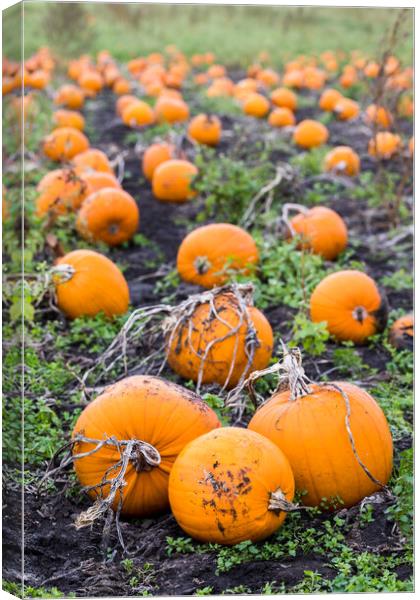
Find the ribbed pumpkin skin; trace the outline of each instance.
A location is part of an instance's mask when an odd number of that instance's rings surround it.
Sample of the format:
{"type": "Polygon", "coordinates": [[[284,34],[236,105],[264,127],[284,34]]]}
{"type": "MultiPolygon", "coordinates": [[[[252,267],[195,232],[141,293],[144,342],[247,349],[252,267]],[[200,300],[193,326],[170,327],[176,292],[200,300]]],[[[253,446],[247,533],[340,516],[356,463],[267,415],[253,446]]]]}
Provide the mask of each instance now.
{"type": "MultiPolygon", "coordinates": [[[[178,326],[174,333],[168,353],[168,362],[171,368],[183,378],[197,381],[200,371],[201,359],[209,343],[216,339],[222,340],[212,345],[204,363],[202,383],[217,383],[223,386],[229,374],[231,362],[237,345],[235,362],[227,387],[234,387],[239,381],[247,365],[246,342],[247,326],[245,321],[237,333],[224,340],[220,339],[228,334],[231,329],[214,316],[208,303],[204,303],[196,308],[191,319],[192,323],[191,340],[188,339],[188,324],[184,326],[178,326]]],[[[265,368],[268,364],[271,357],[273,345],[273,333],[269,323],[263,314],[257,308],[250,306],[247,311],[256,331],[260,346],[255,351],[253,362],[247,373],[265,368]]],[[[214,306],[219,316],[233,328],[239,323],[237,301],[231,294],[219,294],[214,301],[214,306]]]]}
{"type": "Polygon", "coordinates": [[[314,253],[319,255],[328,260],[333,260],[346,248],[348,237],[346,225],[341,217],[334,211],[326,207],[314,207],[306,212],[296,215],[291,221],[291,225],[296,232],[302,239],[302,246],[311,249],[314,253]]]}
{"type": "MultiPolygon", "coordinates": [[[[150,376],[132,376],[124,379],[108,388],[84,409],[75,426],[73,434],[82,433],[87,437],[100,440],[107,436],[113,436],[121,440],[137,439],[149,443],[157,449],[161,457],[161,464],[148,471],[136,472],[134,465],[130,463],[127,469],[125,479],[128,485],[124,488],[122,514],[131,516],[142,517],[160,513],[168,509],[168,477],[175,459],[188,442],[220,426],[217,416],[196,394],[177,385],[159,378],[150,376]]],[[[107,447],[88,457],[75,461],[76,474],[82,486],[95,485],[101,481],[105,471],[118,461],[120,456],[117,448],[107,447]]],[[[79,443],[73,452],[80,453],[93,449],[93,444],[79,443]]],[[[117,507],[118,493],[113,507],[117,507]]],[[[90,495],[95,499],[95,492],[90,495]]]]}
{"type": "MultiPolygon", "coordinates": [[[[276,394],[256,412],[249,424],[249,429],[266,436],[282,450],[289,461],[295,477],[296,487],[299,491],[307,490],[302,503],[317,507],[323,498],[329,500],[339,496],[348,508],[378,490],[378,486],[371,481],[361,468],[353,452],[345,425],[345,401],[338,391],[314,385],[311,394],[291,402],[289,391],[276,394]]],[[[391,434],[384,414],[374,399],[365,391],[350,383],[336,382],[349,397],[351,410],[350,424],[358,454],[373,476],[385,485],[389,481],[392,469],[393,448],[391,434]]]]}
{"type": "Polygon", "coordinates": [[[131,239],[138,229],[140,218],[140,213],[137,204],[133,197],[122,189],[112,188],[102,188],[90,195],[83,203],[78,213],[76,224],[77,229],[84,239],[95,241],[102,241],[110,246],[116,246],[131,239]]]}
{"type": "Polygon", "coordinates": [[[252,237],[246,231],[235,225],[223,223],[218,223],[197,228],[186,236],[179,247],[177,258],[177,266],[178,272],[183,280],[208,288],[225,283],[227,279],[226,270],[238,270],[245,274],[249,274],[252,269],[252,265],[256,265],[259,259],[258,249],[252,237]]]}
{"type": "Polygon", "coordinates": [[[94,316],[102,311],[109,317],[127,313],[129,301],[129,288],[123,275],[115,264],[106,257],[96,252],[88,250],[76,250],[69,253],[57,261],[57,265],[64,264],[70,265],[75,268],[75,273],[70,280],[62,283],[56,283],[56,290],[58,307],[70,318],[74,319],[83,316],[94,316]]]}
{"type": "Polygon", "coordinates": [[[344,270],[329,275],[320,282],[313,292],[310,301],[310,311],[312,322],[318,322],[327,321],[327,330],[339,340],[350,340],[357,344],[361,344],[372,335],[384,329],[387,319],[387,306],[386,299],[382,297],[380,292],[374,280],[364,273],[356,270],[344,270]],[[365,314],[361,320],[357,319],[356,309],[361,309],[365,314]]]}
{"type": "Polygon", "coordinates": [[[43,141],[43,152],[48,158],[54,161],[59,161],[70,160],[78,154],[85,151],[89,148],[89,142],[86,136],[79,130],[71,127],[60,127],[53,130],[43,141]]]}
{"type": "Polygon", "coordinates": [[[283,453],[265,437],[245,429],[226,427],[206,434],[187,445],[175,461],[169,480],[169,498],[172,511],[178,523],[187,534],[200,541],[231,545],[247,540],[257,541],[264,539],[276,531],[287,517],[285,512],[276,513],[268,509],[270,494],[280,489],[288,501],[292,501],[294,494],[294,478],[289,464],[283,453]]]}

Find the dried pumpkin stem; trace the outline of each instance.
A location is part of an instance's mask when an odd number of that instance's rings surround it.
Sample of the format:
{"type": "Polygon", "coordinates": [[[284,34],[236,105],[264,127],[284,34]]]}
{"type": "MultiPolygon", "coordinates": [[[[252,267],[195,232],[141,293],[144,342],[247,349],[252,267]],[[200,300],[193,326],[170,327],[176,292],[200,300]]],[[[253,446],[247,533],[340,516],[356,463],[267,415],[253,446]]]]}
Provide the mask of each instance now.
{"type": "Polygon", "coordinates": [[[51,268],[49,272],[50,277],[53,282],[64,283],[70,280],[74,275],[76,271],[72,265],[68,264],[60,264],[51,268]]]}
{"type": "Polygon", "coordinates": [[[279,488],[274,492],[270,493],[268,509],[274,512],[278,513],[282,511],[285,512],[294,512],[298,511],[307,510],[311,508],[311,507],[300,506],[291,502],[287,500],[281,488],[279,488]]]}
{"type": "Polygon", "coordinates": [[[296,231],[290,221],[289,213],[293,211],[303,214],[307,214],[309,212],[308,208],[302,205],[295,203],[285,203],[283,207],[281,219],[288,229],[292,237],[296,235],[296,231]]]}

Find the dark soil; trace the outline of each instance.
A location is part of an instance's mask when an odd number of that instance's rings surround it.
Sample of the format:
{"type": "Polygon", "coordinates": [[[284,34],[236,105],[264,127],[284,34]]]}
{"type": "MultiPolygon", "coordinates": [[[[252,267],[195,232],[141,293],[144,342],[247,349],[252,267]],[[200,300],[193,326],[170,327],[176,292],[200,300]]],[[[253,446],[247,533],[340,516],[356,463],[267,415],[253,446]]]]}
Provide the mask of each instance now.
{"type": "MultiPolygon", "coordinates": [[[[129,558],[133,559],[136,568],[147,562],[153,564],[157,576],[152,583],[146,581],[135,591],[129,582],[131,577],[120,564],[121,550],[113,529],[105,555],[101,549],[102,531],[100,524],[90,529],[75,530],[74,517],[89,504],[88,500],[44,493],[39,496],[34,488],[25,491],[24,528],[24,562],[25,584],[36,587],[56,587],[66,593],[74,592],[78,596],[114,596],[141,595],[143,589],[153,590],[154,595],[187,595],[202,587],[211,586],[215,594],[244,583],[253,593],[259,593],[266,582],[283,582],[289,587],[301,580],[305,570],[316,571],[328,578],[333,578],[335,573],[320,555],[299,553],[294,559],[246,563],[216,577],[214,553],[167,556],[165,538],[184,536],[173,517],[168,515],[139,522],[122,521],[121,527],[129,558]]],[[[188,229],[183,223],[193,222],[200,207],[199,201],[178,205],[157,202],[153,197],[149,185],[141,175],[140,160],[134,149],[134,142],[126,143],[126,136],[130,131],[115,116],[113,95],[105,92],[87,105],[85,114],[96,137],[92,137],[92,145],[102,149],[112,156],[126,150],[124,189],[134,196],[140,208],[141,217],[140,230],[154,245],[141,247],[133,244],[109,253],[112,259],[128,267],[125,274],[130,286],[133,307],[159,303],[154,287],[161,275],[155,273],[156,268],[146,265],[161,252],[161,263],[173,268],[178,247],[188,229]]],[[[352,239],[356,241],[354,259],[366,262],[370,275],[378,279],[397,270],[403,252],[405,269],[410,262],[411,248],[382,247],[375,239],[386,229],[387,216],[381,209],[370,209],[365,201],[350,199],[344,186],[340,192],[334,192],[329,202],[345,219],[352,239]]],[[[384,510],[389,500],[378,494],[379,503],[374,505],[374,521],[360,530],[357,518],[359,507],[342,512],[349,523],[354,523],[346,541],[357,550],[386,553],[398,544],[392,533],[392,524],[385,519],[384,510]]],[[[19,581],[21,524],[20,491],[6,480],[3,501],[4,580],[19,581]]],[[[361,121],[358,125],[339,123],[330,124],[331,144],[348,144],[363,153],[364,169],[376,169],[376,164],[365,156],[369,135],[361,121]]],[[[274,331],[287,332],[293,310],[282,306],[272,306],[265,311],[274,331]]],[[[239,123],[250,132],[250,147],[265,131],[260,122],[243,117],[227,116],[223,119],[225,130],[239,123]]],[[[388,356],[385,349],[359,348],[364,361],[379,370],[379,379],[388,377],[383,371],[388,356]]],[[[412,293],[386,290],[392,308],[412,309],[412,293]]],[[[308,361],[308,375],[316,377],[333,366],[331,344],[323,357],[321,368],[314,359],[308,361]]],[[[177,299],[182,299],[200,289],[183,283],[176,292],[177,299]]],[[[396,443],[396,454],[412,443],[408,438],[396,443]]],[[[399,577],[408,579],[412,570],[400,566],[399,577]]],[[[303,109],[297,113],[297,120],[312,114],[310,109],[303,109]]],[[[219,151],[227,151],[232,138],[226,138],[219,151]]],[[[310,178],[303,183],[304,187],[312,185],[310,178]]]]}

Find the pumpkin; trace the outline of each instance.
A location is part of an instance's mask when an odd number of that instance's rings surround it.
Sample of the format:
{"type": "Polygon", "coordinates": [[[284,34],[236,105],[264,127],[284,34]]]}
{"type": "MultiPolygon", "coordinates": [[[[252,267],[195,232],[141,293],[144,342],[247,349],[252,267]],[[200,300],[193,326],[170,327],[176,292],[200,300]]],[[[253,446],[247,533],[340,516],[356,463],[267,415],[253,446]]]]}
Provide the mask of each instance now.
{"type": "Polygon", "coordinates": [[[253,239],[246,231],[235,225],[224,223],[218,223],[199,227],[188,234],[182,242],[179,248],[177,258],[177,269],[180,276],[184,281],[200,285],[208,288],[225,283],[228,278],[229,272],[237,271],[246,276],[252,272],[259,259],[258,249],[253,239]]]}
{"type": "Polygon", "coordinates": [[[169,366],[181,377],[202,383],[217,383],[222,386],[233,387],[250,372],[266,367],[270,360],[273,346],[273,335],[271,327],[264,315],[255,307],[248,305],[242,310],[238,300],[233,293],[228,292],[217,294],[211,306],[208,301],[197,306],[188,322],[184,321],[176,324],[167,339],[167,357],[169,366]],[[252,357],[249,353],[248,343],[251,339],[258,340],[254,345],[254,351],[252,357]]]}
{"type": "Polygon", "coordinates": [[[87,187],[86,197],[99,190],[105,188],[114,188],[121,189],[121,185],[116,177],[110,173],[106,172],[100,171],[83,170],[80,174],[80,178],[86,183],[87,187]]]}
{"type": "Polygon", "coordinates": [[[310,314],[313,322],[326,322],[329,333],[342,341],[352,341],[357,344],[361,344],[374,334],[382,331],[386,326],[388,314],[388,305],[385,297],[378,288],[374,280],[364,273],[356,270],[343,270],[328,275],[319,283],[313,292],[310,301],[310,314]]]}
{"type": "Polygon", "coordinates": [[[83,203],[77,215],[76,227],[81,236],[90,241],[101,241],[111,246],[117,246],[131,239],[138,229],[140,217],[138,206],[133,197],[122,189],[110,188],[102,188],[90,195],[83,203]]]}
{"type": "Polygon", "coordinates": [[[270,103],[266,97],[260,94],[256,93],[251,93],[245,97],[242,106],[243,111],[246,115],[253,116],[259,118],[264,118],[269,111],[270,107],[270,103]]]}
{"type": "Polygon", "coordinates": [[[301,69],[291,69],[284,74],[283,81],[283,85],[288,87],[295,88],[302,88],[304,83],[304,75],[301,69]]]}
{"type": "Polygon", "coordinates": [[[321,69],[309,66],[304,68],[303,73],[303,86],[308,89],[315,90],[319,90],[325,86],[326,76],[326,72],[321,69]]]}
{"type": "Polygon", "coordinates": [[[127,94],[123,94],[125,95],[120,96],[117,101],[116,104],[116,112],[118,116],[122,117],[122,114],[125,108],[131,104],[133,102],[135,102],[139,99],[133,95],[127,94]]]}
{"type": "Polygon", "coordinates": [[[104,83],[102,76],[97,72],[91,69],[83,71],[77,81],[78,84],[82,90],[95,94],[100,91],[103,87],[104,83]]]}
{"type": "Polygon", "coordinates": [[[37,187],[39,194],[36,199],[36,212],[37,216],[43,216],[49,213],[55,215],[61,215],[78,209],[87,195],[88,187],[85,181],[72,169],[59,169],[50,172],[42,178],[37,187]]]}
{"type": "Polygon", "coordinates": [[[280,83],[280,75],[270,68],[266,68],[268,69],[263,69],[258,72],[257,76],[257,80],[262,84],[267,87],[273,87],[280,83]]]}
{"type": "Polygon", "coordinates": [[[340,85],[344,88],[349,88],[356,84],[358,77],[356,69],[351,65],[346,65],[341,76],[340,75],[339,81],[340,85]]]}
{"type": "Polygon", "coordinates": [[[224,77],[226,74],[226,69],[224,66],[220,65],[214,64],[207,70],[207,73],[209,77],[214,79],[224,77]]]}
{"type": "Polygon", "coordinates": [[[61,161],[70,160],[82,152],[83,152],[89,148],[89,142],[86,136],[79,130],[71,127],[60,127],[53,130],[43,141],[43,152],[48,158],[54,161],[61,161]]]}
{"type": "Polygon", "coordinates": [[[364,75],[369,78],[376,78],[379,74],[380,70],[380,66],[375,62],[374,61],[370,61],[366,66],[364,69],[364,75]]]}
{"type": "Polygon", "coordinates": [[[282,127],[291,126],[295,125],[296,120],[294,114],[290,109],[286,108],[282,108],[278,107],[278,108],[273,109],[268,118],[268,122],[271,126],[276,127],[282,127]]]}
{"type": "Polygon", "coordinates": [[[85,120],[82,114],[76,111],[62,109],[54,112],[53,115],[53,120],[54,124],[58,127],[71,127],[83,131],[85,127],[85,120]]]}
{"type": "Polygon", "coordinates": [[[413,116],[414,112],[414,105],[413,100],[409,95],[405,95],[400,97],[397,107],[398,114],[400,117],[404,117],[408,118],[413,116]]]}
{"type": "Polygon", "coordinates": [[[129,104],[122,109],[121,117],[125,125],[132,127],[149,125],[155,122],[155,114],[153,110],[146,102],[137,99],[129,104]]]}
{"type": "Polygon", "coordinates": [[[318,206],[310,209],[300,208],[299,213],[290,220],[289,226],[293,233],[301,239],[301,247],[309,249],[314,253],[320,255],[327,260],[334,260],[340,253],[344,251],[347,245],[348,237],[347,228],[342,218],[334,210],[322,206],[318,206]]]}
{"type": "Polygon", "coordinates": [[[118,77],[113,83],[112,85],[112,89],[113,93],[120,96],[123,95],[128,94],[131,90],[131,83],[126,79],[122,77],[118,77]]]}
{"type": "Polygon", "coordinates": [[[189,117],[189,109],[187,104],[181,99],[168,97],[169,96],[163,96],[156,101],[155,109],[156,117],[158,122],[174,123],[187,121],[189,117]]]}
{"type": "Polygon", "coordinates": [[[357,153],[351,148],[347,146],[337,146],[326,154],[324,161],[324,170],[328,172],[336,172],[340,174],[345,174],[349,176],[353,176],[358,174],[360,170],[360,159],[357,153]]]}
{"type": "Polygon", "coordinates": [[[220,119],[217,116],[204,114],[199,114],[190,121],[188,128],[188,136],[200,144],[211,146],[216,146],[220,142],[222,127],[220,119]]]}
{"type": "Polygon", "coordinates": [[[414,155],[414,136],[412,136],[409,141],[408,143],[409,153],[412,158],[414,155]]]}
{"type": "Polygon", "coordinates": [[[54,103],[58,105],[64,105],[71,109],[79,109],[83,107],[85,96],[83,90],[76,86],[71,84],[65,84],[58,89],[54,97],[54,103]]]}
{"type": "Polygon", "coordinates": [[[152,187],[154,196],[159,200],[177,202],[184,202],[195,196],[195,192],[190,188],[191,181],[198,173],[197,167],[192,163],[185,160],[172,159],[163,162],[155,169],[152,178],[152,187]]]}
{"type": "Polygon", "coordinates": [[[111,174],[115,174],[106,154],[102,150],[91,148],[80,153],[72,160],[72,164],[81,171],[86,170],[90,170],[104,172],[111,174]]]}
{"type": "Polygon", "coordinates": [[[329,134],[328,130],[322,123],[308,119],[307,119],[302,121],[296,126],[293,137],[296,144],[304,148],[310,148],[319,146],[323,144],[328,140],[329,134]]]}
{"type": "Polygon", "coordinates": [[[128,309],[129,299],[129,288],[123,275],[115,264],[102,254],[89,250],[75,250],[58,259],[52,270],[52,279],[55,286],[58,307],[65,315],[71,319],[87,316],[92,317],[102,312],[109,317],[126,313],[128,309]]]}
{"type": "Polygon", "coordinates": [[[413,350],[414,340],[414,317],[412,313],[399,317],[391,326],[389,334],[389,340],[392,345],[398,349],[406,349],[413,350]]]}
{"type": "Polygon", "coordinates": [[[200,541],[231,545],[247,540],[255,542],[267,538],[281,526],[286,516],[286,512],[279,510],[276,504],[276,499],[292,501],[294,493],[294,477],[286,457],[271,441],[253,431],[234,427],[224,427],[209,432],[192,441],[184,448],[175,461],[169,479],[169,499],[172,512],[180,527],[190,536],[200,541]]]}
{"type": "MultiPolygon", "coordinates": [[[[74,427],[73,436],[76,440],[78,435],[99,441],[110,435],[117,440],[137,440],[140,444],[134,448],[124,475],[126,485],[121,488],[122,500],[121,514],[133,517],[146,517],[164,512],[169,508],[168,491],[169,474],[178,455],[186,445],[196,438],[220,426],[217,416],[196,394],[171,382],[156,377],[139,375],[126,378],[109,387],[83,410],[74,427]],[[149,454],[142,454],[140,441],[148,444],[149,454]],[[150,464],[146,458],[151,455],[157,459],[150,464]]],[[[99,486],[104,477],[111,478],[119,471],[114,467],[120,461],[120,451],[114,446],[105,446],[93,454],[74,461],[77,476],[82,486],[99,486]]],[[[73,451],[74,456],[92,450],[95,444],[78,441],[73,451]]],[[[117,511],[121,493],[117,493],[112,508],[117,511]]],[[[95,487],[90,493],[91,498],[97,499],[99,488],[95,487]]],[[[103,490],[105,498],[109,492],[109,487],[103,490]]]]}
{"type": "Polygon", "coordinates": [[[320,97],[319,102],[319,108],[324,111],[328,111],[330,112],[334,111],[337,104],[339,102],[343,99],[342,95],[338,90],[330,88],[325,90],[320,97]]]}
{"type": "Polygon", "coordinates": [[[392,158],[392,156],[400,151],[402,143],[399,135],[388,132],[378,132],[369,142],[368,147],[368,151],[371,156],[386,160],[392,158]]]}
{"type": "Polygon", "coordinates": [[[355,101],[351,99],[342,97],[342,99],[337,102],[334,108],[334,112],[340,120],[350,120],[355,118],[359,115],[360,109],[359,104],[355,101]]]}
{"type": "Polygon", "coordinates": [[[297,489],[304,494],[304,504],[310,506],[320,506],[324,508],[334,508],[338,500],[345,507],[349,508],[368,496],[381,489],[365,472],[358,460],[357,455],[369,472],[380,484],[385,485],[390,477],[393,464],[393,448],[392,439],[386,419],[381,409],[372,396],[358,386],[345,382],[334,382],[330,384],[316,384],[304,385],[300,391],[288,390],[275,393],[266,403],[259,408],[249,423],[249,429],[265,436],[280,448],[289,461],[294,474],[297,489]],[[339,389],[347,395],[349,406],[349,423],[354,443],[354,450],[346,426],[347,404],[339,389]]]}
{"type": "Polygon", "coordinates": [[[374,125],[378,125],[384,128],[389,128],[393,121],[392,115],[390,113],[385,107],[372,104],[366,108],[365,117],[368,124],[374,125]]]}
{"type": "Polygon", "coordinates": [[[154,172],[159,165],[164,162],[173,158],[175,153],[175,147],[171,144],[163,142],[159,142],[151,145],[144,152],[142,160],[142,170],[145,177],[151,181],[153,177],[154,172]]]}
{"type": "Polygon", "coordinates": [[[27,80],[28,86],[37,89],[41,90],[45,88],[50,82],[50,76],[48,72],[42,69],[39,69],[28,75],[27,80]]]}

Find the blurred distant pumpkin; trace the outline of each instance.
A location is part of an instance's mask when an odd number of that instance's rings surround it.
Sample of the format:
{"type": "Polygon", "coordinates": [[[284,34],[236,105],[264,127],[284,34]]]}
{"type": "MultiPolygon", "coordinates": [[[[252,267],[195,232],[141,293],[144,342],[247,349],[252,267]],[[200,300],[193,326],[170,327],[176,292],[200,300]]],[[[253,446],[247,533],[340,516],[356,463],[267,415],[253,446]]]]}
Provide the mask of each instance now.
{"type": "Polygon", "coordinates": [[[155,169],[162,163],[173,158],[175,153],[175,146],[165,142],[158,142],[149,146],[144,152],[142,160],[142,170],[144,175],[148,180],[152,180],[155,169]]]}
{"type": "Polygon", "coordinates": [[[79,109],[83,106],[85,97],[83,90],[76,86],[71,84],[65,84],[58,89],[54,97],[54,103],[58,105],[64,105],[71,109],[79,109]]]}
{"type": "Polygon", "coordinates": [[[299,236],[301,243],[301,247],[309,249],[314,253],[320,255],[327,260],[334,260],[340,253],[344,251],[347,245],[348,237],[347,228],[342,218],[333,210],[329,208],[321,206],[317,206],[308,210],[302,207],[300,212],[290,220],[289,226],[295,235],[299,236]]]}
{"type": "Polygon", "coordinates": [[[321,123],[317,121],[307,119],[302,121],[296,126],[293,137],[296,144],[304,148],[310,148],[322,145],[328,140],[329,134],[328,129],[321,123]]]}
{"type": "Polygon", "coordinates": [[[260,94],[256,93],[251,93],[245,97],[242,106],[243,111],[246,115],[253,116],[259,118],[264,118],[269,111],[270,107],[270,103],[266,97],[260,94]]]}
{"type": "Polygon", "coordinates": [[[121,116],[125,125],[132,127],[149,125],[155,122],[155,114],[153,110],[146,102],[137,99],[134,101],[129,103],[122,109],[121,116]]]}
{"type": "Polygon", "coordinates": [[[352,341],[357,344],[362,344],[371,336],[382,331],[386,326],[388,315],[388,304],[385,296],[378,288],[374,280],[364,273],[356,270],[346,270],[333,273],[325,277],[317,286],[313,292],[310,301],[311,320],[316,323],[325,321],[330,334],[342,341],[352,341]]]}
{"type": "Polygon", "coordinates": [[[330,88],[325,90],[321,95],[319,102],[319,106],[321,110],[332,112],[334,111],[337,104],[342,100],[343,96],[338,90],[330,88]]]}
{"type": "Polygon", "coordinates": [[[412,313],[403,316],[394,321],[390,329],[389,336],[390,343],[399,350],[404,349],[413,350],[414,340],[414,317],[412,313]]]}
{"type": "Polygon", "coordinates": [[[279,510],[276,499],[291,502],[294,495],[294,477],[287,459],[277,446],[260,434],[242,428],[224,427],[210,432],[194,440],[185,447],[175,462],[169,478],[169,498],[172,511],[179,525],[187,534],[200,541],[231,545],[250,540],[254,542],[265,539],[278,529],[286,517],[286,512],[279,510]]]}
{"type": "Polygon", "coordinates": [[[52,279],[55,286],[58,307],[70,320],[84,316],[94,316],[102,312],[109,317],[127,313],[129,301],[129,289],[123,274],[113,262],[101,254],[90,250],[75,250],[58,259],[52,270],[52,279]]]}
{"type": "Polygon", "coordinates": [[[351,99],[342,97],[336,104],[333,110],[340,120],[350,120],[355,118],[359,115],[360,109],[359,104],[355,101],[351,99]]]}
{"type": "Polygon", "coordinates": [[[43,152],[48,158],[54,161],[63,161],[70,160],[82,152],[83,152],[89,148],[89,142],[86,136],[80,131],[72,127],[60,127],[53,130],[43,141],[43,152]]]}
{"type": "Polygon", "coordinates": [[[283,108],[287,108],[294,112],[297,108],[298,103],[296,94],[291,90],[287,88],[278,88],[273,90],[270,96],[272,103],[278,107],[283,108]]]}
{"type": "Polygon", "coordinates": [[[113,83],[112,87],[112,91],[117,95],[121,95],[128,94],[131,90],[131,83],[126,79],[122,77],[118,77],[113,83]]]}
{"type": "Polygon", "coordinates": [[[365,112],[365,116],[367,123],[372,124],[378,125],[384,128],[389,128],[393,121],[392,115],[390,113],[385,107],[372,104],[367,107],[365,112]]]}
{"type": "Polygon", "coordinates": [[[268,118],[268,122],[271,126],[276,127],[282,127],[291,126],[295,125],[296,120],[293,112],[289,109],[285,107],[281,108],[282,107],[278,107],[273,109],[270,114],[268,118]]]}
{"type": "Polygon", "coordinates": [[[71,127],[83,131],[85,127],[85,120],[82,114],[76,111],[61,109],[53,112],[53,123],[58,127],[71,127]]]}
{"type": "Polygon", "coordinates": [[[89,149],[76,155],[72,161],[75,166],[81,170],[91,170],[105,172],[112,174],[115,174],[108,158],[104,152],[98,149],[93,148],[89,148],[89,149]]]}
{"type": "Polygon", "coordinates": [[[342,173],[351,176],[357,175],[360,170],[360,159],[357,153],[351,148],[347,146],[337,146],[327,154],[324,160],[324,169],[328,172],[336,172],[340,174],[342,173]]]}
{"type": "Polygon", "coordinates": [[[220,119],[216,115],[199,114],[190,121],[188,128],[188,136],[200,144],[211,146],[216,146],[220,142],[222,127],[220,119]]]}
{"type": "Polygon", "coordinates": [[[269,323],[263,314],[256,308],[247,303],[242,318],[239,302],[233,293],[218,293],[212,304],[206,302],[197,306],[190,318],[177,323],[168,336],[167,343],[167,358],[169,366],[184,379],[198,381],[200,377],[202,383],[214,383],[231,388],[237,385],[239,381],[253,371],[265,368],[270,360],[273,347],[273,333],[269,323]],[[250,349],[251,338],[254,344],[254,353],[250,349]]]}
{"type": "MultiPolygon", "coordinates": [[[[80,434],[91,439],[103,440],[107,435],[119,440],[138,440],[138,444],[130,459],[124,478],[127,485],[122,488],[122,514],[133,517],[146,517],[161,513],[169,509],[168,490],[169,474],[178,455],[189,442],[213,429],[220,427],[220,423],[215,413],[198,395],[173,383],[157,377],[138,375],[123,379],[108,388],[82,411],[73,431],[73,438],[80,434]],[[141,442],[147,444],[148,452],[143,455],[141,442]]],[[[99,485],[104,477],[115,477],[117,470],[115,466],[121,458],[119,449],[114,446],[105,446],[98,451],[75,461],[76,474],[82,486],[94,486],[89,495],[96,501],[99,491],[94,487],[99,485]]],[[[74,454],[85,453],[94,448],[95,444],[79,441],[73,450],[74,454]]],[[[111,508],[117,510],[120,497],[118,493],[111,508]]],[[[110,491],[105,488],[103,490],[105,498],[110,491]]]]}
{"type": "Polygon", "coordinates": [[[133,102],[135,102],[139,99],[136,96],[128,94],[123,94],[125,95],[120,96],[116,102],[116,112],[118,116],[122,117],[122,114],[125,108],[133,102]]]}
{"type": "Polygon", "coordinates": [[[90,241],[101,241],[111,246],[117,246],[131,239],[138,229],[140,217],[139,209],[134,198],[122,189],[112,188],[102,188],[90,195],[83,203],[78,213],[76,224],[77,229],[81,236],[90,241]]]}
{"type": "Polygon", "coordinates": [[[189,116],[189,109],[187,104],[181,99],[166,97],[162,97],[156,102],[155,109],[156,117],[158,122],[176,123],[188,120],[189,116]]]}
{"type": "Polygon", "coordinates": [[[195,193],[191,187],[191,181],[198,173],[197,167],[189,161],[176,159],[171,159],[159,164],[153,173],[152,180],[152,187],[154,196],[159,200],[177,202],[184,202],[194,197],[195,193]]]}
{"type": "Polygon", "coordinates": [[[83,169],[79,175],[82,180],[86,183],[87,187],[86,197],[99,190],[105,188],[116,188],[121,189],[121,185],[116,177],[112,174],[108,172],[88,170],[83,169]]]}
{"type": "Polygon", "coordinates": [[[192,283],[208,288],[225,283],[229,272],[237,272],[246,275],[253,271],[259,259],[258,249],[252,237],[246,231],[235,225],[224,223],[217,223],[196,228],[185,237],[179,248],[177,258],[177,270],[183,280],[192,283]]]}
{"type": "Polygon", "coordinates": [[[387,160],[400,151],[402,144],[400,136],[389,132],[379,132],[369,141],[368,150],[369,154],[372,156],[387,160]]]}

